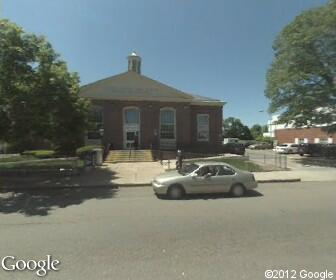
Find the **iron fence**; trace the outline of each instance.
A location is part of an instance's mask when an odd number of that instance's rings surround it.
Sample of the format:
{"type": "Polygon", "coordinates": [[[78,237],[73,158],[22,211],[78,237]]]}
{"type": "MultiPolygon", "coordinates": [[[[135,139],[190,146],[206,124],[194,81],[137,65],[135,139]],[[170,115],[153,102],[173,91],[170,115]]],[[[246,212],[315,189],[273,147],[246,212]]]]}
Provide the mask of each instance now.
{"type": "Polygon", "coordinates": [[[281,154],[268,150],[261,150],[251,151],[247,150],[245,155],[248,159],[249,160],[265,167],[271,167],[281,169],[287,169],[288,167],[288,159],[286,154],[281,154]]]}

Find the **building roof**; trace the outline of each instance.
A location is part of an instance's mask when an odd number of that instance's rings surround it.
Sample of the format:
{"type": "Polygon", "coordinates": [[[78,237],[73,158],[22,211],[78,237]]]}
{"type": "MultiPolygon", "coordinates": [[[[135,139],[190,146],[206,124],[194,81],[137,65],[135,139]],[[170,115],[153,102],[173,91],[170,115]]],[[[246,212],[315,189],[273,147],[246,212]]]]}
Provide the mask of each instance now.
{"type": "Polygon", "coordinates": [[[196,95],[194,95],[181,91],[169,86],[132,71],[129,71],[100,80],[81,87],[80,92],[81,96],[87,98],[95,100],[114,100],[137,101],[150,101],[173,102],[186,102],[195,105],[202,105],[223,106],[225,102],[218,100],[196,95]]]}

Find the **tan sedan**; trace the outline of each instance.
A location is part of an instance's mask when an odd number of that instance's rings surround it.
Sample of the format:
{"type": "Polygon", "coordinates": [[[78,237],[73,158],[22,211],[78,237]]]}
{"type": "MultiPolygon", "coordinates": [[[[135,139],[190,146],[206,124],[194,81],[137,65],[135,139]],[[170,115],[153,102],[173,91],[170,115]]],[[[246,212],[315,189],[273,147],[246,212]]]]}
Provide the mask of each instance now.
{"type": "Polygon", "coordinates": [[[154,192],[158,195],[167,195],[173,199],[177,199],[181,198],[186,194],[220,193],[230,192],[234,196],[238,197],[244,195],[245,191],[256,188],[257,184],[253,174],[249,172],[240,170],[228,164],[220,162],[198,162],[184,165],[180,171],[171,171],[156,177],[152,182],[154,192]]]}

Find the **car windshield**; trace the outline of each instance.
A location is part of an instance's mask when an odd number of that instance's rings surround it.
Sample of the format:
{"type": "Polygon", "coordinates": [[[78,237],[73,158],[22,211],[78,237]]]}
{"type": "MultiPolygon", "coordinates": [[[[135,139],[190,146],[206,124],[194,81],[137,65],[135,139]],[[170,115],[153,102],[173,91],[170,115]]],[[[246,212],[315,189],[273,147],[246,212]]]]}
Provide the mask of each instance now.
{"type": "Polygon", "coordinates": [[[279,145],[279,147],[287,147],[289,145],[285,144],[281,144],[283,145],[279,145]]]}
{"type": "Polygon", "coordinates": [[[197,169],[198,169],[199,166],[198,165],[193,163],[194,164],[189,164],[183,165],[183,166],[179,172],[179,173],[183,175],[187,175],[191,173],[197,169]]]}

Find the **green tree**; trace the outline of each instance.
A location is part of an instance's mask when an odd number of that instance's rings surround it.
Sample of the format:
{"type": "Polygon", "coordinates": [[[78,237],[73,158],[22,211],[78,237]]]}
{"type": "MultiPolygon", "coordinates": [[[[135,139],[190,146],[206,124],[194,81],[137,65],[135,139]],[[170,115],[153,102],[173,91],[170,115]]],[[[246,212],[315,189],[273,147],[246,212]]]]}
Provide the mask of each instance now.
{"type": "Polygon", "coordinates": [[[253,137],[253,139],[257,139],[258,137],[262,136],[263,132],[263,129],[261,125],[257,124],[256,124],[252,126],[250,130],[251,133],[253,137]]]}
{"type": "Polygon", "coordinates": [[[273,47],[275,53],[275,57],[267,75],[267,82],[266,95],[270,100],[270,105],[269,109],[270,113],[280,112],[281,114],[279,121],[286,123],[293,122],[295,126],[328,124],[327,130],[331,131],[336,129],[335,123],[336,119],[336,8],[336,0],[331,0],[326,5],[306,11],[295,18],[294,21],[287,25],[278,36],[275,41],[273,47]]]}
{"type": "Polygon", "coordinates": [[[1,131],[0,139],[12,144],[19,151],[38,148],[48,145],[63,153],[73,153],[78,146],[82,145],[84,133],[87,126],[88,102],[79,96],[79,79],[77,74],[68,72],[66,64],[53,49],[50,43],[43,37],[32,34],[26,33],[17,25],[6,20],[0,20],[0,127],[1,131]]]}
{"type": "Polygon", "coordinates": [[[248,140],[253,139],[253,138],[249,129],[246,125],[242,124],[241,120],[236,118],[230,117],[226,118],[223,122],[223,126],[224,136],[226,138],[238,138],[242,140],[248,140]]]}
{"type": "Polygon", "coordinates": [[[263,125],[262,128],[262,132],[264,133],[268,132],[268,125],[263,125]]]}

